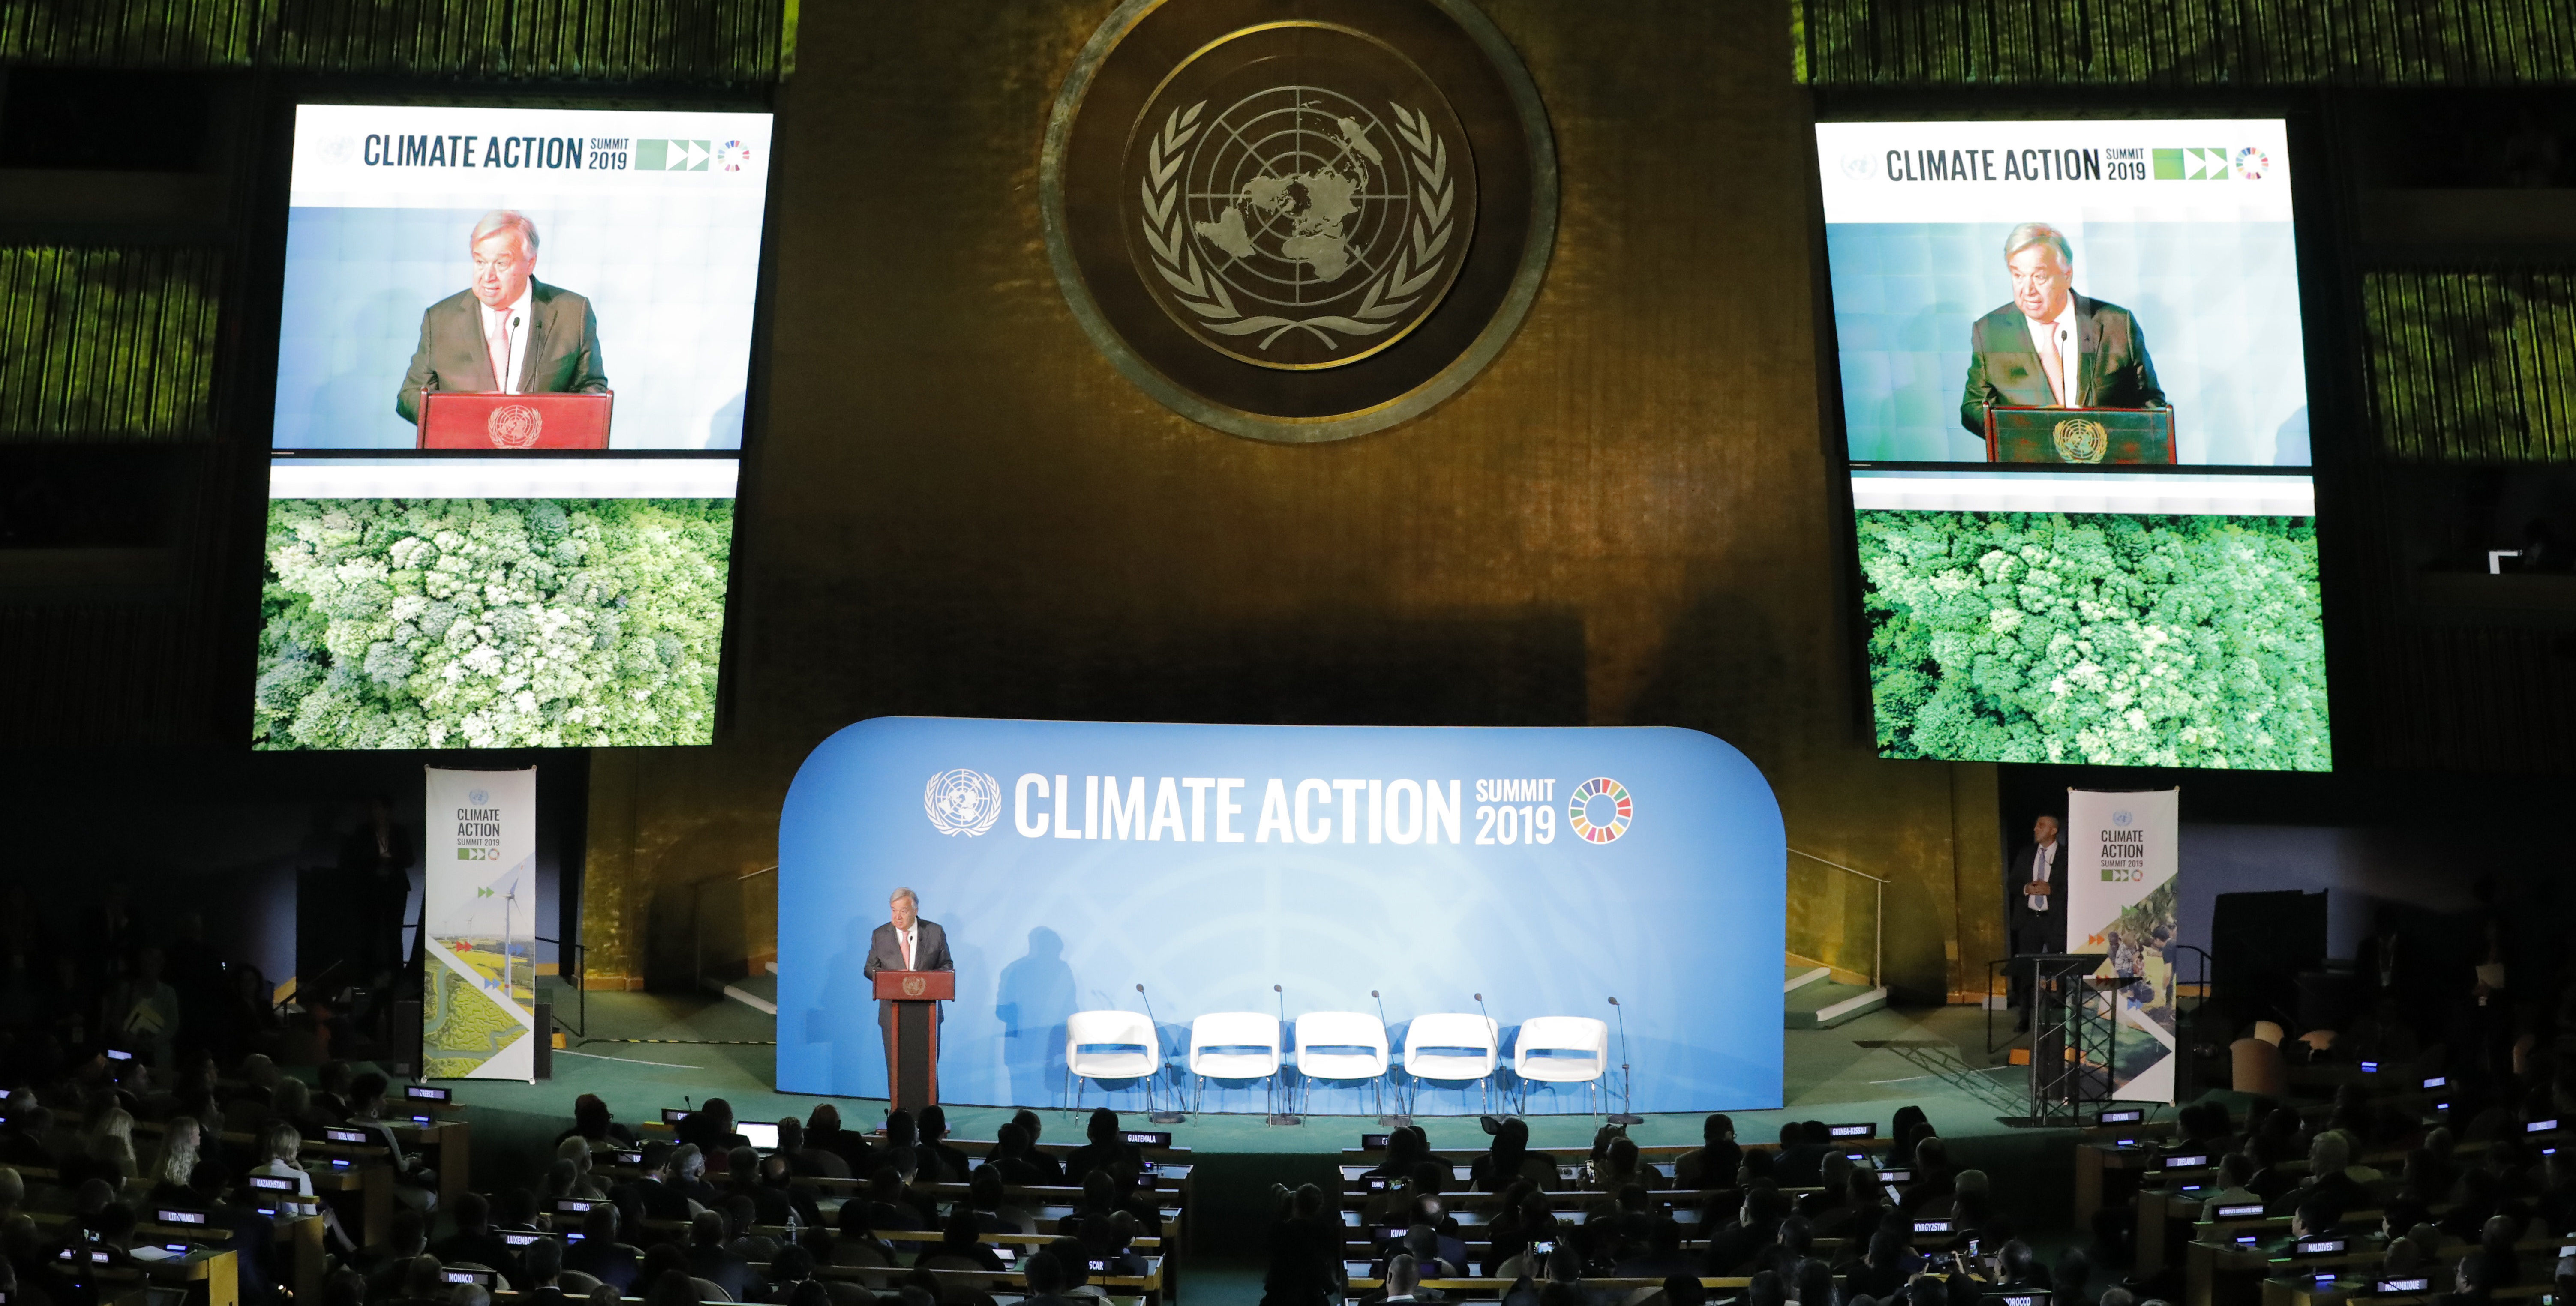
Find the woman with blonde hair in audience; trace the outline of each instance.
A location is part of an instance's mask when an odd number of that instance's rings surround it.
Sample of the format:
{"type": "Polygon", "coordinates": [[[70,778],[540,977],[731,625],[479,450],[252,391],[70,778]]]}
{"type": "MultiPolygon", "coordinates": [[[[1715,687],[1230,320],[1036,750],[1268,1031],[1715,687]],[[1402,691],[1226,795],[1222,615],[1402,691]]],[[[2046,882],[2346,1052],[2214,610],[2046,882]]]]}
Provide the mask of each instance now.
{"type": "Polygon", "coordinates": [[[191,1204],[195,1200],[188,1185],[200,1158],[202,1147],[202,1130],[198,1121],[189,1115],[171,1117],[164,1126],[160,1145],[149,1176],[154,1185],[153,1200],[177,1205],[191,1204]]]}
{"type": "Polygon", "coordinates": [[[594,1156],[589,1142],[581,1137],[564,1138],[557,1146],[556,1156],[558,1163],[570,1163],[574,1172],[574,1181],[567,1191],[548,1193],[549,1197],[601,1198],[609,1195],[593,1174],[594,1156]]]}

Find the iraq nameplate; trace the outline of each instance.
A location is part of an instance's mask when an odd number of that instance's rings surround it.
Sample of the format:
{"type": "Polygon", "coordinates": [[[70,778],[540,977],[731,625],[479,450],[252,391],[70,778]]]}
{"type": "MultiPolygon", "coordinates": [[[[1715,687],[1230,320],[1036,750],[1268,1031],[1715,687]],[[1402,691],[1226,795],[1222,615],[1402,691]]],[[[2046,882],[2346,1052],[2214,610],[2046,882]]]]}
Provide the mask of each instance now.
{"type": "Polygon", "coordinates": [[[1303,442],[1346,438],[1404,421],[1455,393],[1503,348],[1534,298],[1553,245],[1556,181],[1552,142],[1535,92],[1513,50],[1467,0],[1126,0],[1091,38],[1057,99],[1042,157],[1041,194],[1050,258],[1077,320],[1118,370],[1174,410],[1214,428],[1256,439],[1303,442]]]}

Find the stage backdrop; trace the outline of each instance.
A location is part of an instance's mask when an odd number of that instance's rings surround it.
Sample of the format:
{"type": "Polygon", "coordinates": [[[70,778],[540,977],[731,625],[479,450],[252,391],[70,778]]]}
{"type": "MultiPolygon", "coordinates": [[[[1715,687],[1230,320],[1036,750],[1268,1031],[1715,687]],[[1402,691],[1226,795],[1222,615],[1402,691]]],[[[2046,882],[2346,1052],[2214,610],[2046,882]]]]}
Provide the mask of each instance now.
{"type": "Polygon", "coordinates": [[[2070,789],[2067,825],[2069,940],[2072,951],[2107,954],[2098,975],[2138,975],[2137,981],[2106,996],[2117,1010],[2111,1095],[2119,1099],[2173,1103],[2177,1039],[2176,1003],[2178,790],[2097,792],[2070,789]]]}
{"type": "Polygon", "coordinates": [[[426,768],[425,912],[429,942],[423,1001],[425,1078],[501,1078],[533,1081],[536,886],[535,869],[536,770],[469,771],[426,768]]]}
{"type": "MultiPolygon", "coordinates": [[[[1609,1021],[1612,1064],[1632,1060],[1638,1111],[1779,1107],[1783,1096],[1777,964],[1785,925],[1783,824],[1770,788],[1746,757],[1718,739],[1682,729],[1272,727],[882,718],[843,728],[805,759],[784,804],[780,828],[778,1078],[780,1091],[885,1097],[883,1051],[863,962],[896,886],[916,888],[923,918],[944,926],[959,978],[942,1037],[941,1098],[954,1103],[1050,1105],[1064,1100],[1065,1022],[1076,1010],[1142,1009],[1135,986],[1145,984],[1172,1065],[1181,1063],[1194,1016],[1233,1011],[1285,1012],[1377,1010],[1381,992],[1396,1059],[1413,1015],[1485,1009],[1503,1028],[1506,1067],[1516,1029],[1528,1018],[1570,1014],[1609,1021]],[[1626,1012],[1629,1056],[1622,1057],[1614,994],[1626,1012]]],[[[1369,1114],[1377,1101],[1366,1090],[1315,1086],[1307,1106],[1318,1113],[1369,1114]]],[[[1205,1110],[1262,1111],[1262,1088],[1209,1084],[1205,1110]]],[[[1425,1090],[1416,1107],[1430,1115],[1481,1110],[1474,1092],[1425,1090]]],[[[1531,1110],[1583,1110],[1580,1091],[1537,1089],[1531,1110]]],[[[1111,1094],[1121,1108],[1143,1107],[1141,1084],[1111,1094]]]]}

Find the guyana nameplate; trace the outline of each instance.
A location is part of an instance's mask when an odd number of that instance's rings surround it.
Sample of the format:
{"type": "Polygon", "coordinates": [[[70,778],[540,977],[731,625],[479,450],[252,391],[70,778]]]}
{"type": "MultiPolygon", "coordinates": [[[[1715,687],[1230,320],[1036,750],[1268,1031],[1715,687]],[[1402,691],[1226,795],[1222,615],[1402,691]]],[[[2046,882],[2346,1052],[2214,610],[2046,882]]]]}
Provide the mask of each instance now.
{"type": "Polygon", "coordinates": [[[1057,99],[1042,161],[1041,191],[1050,256],[1077,319],[1118,369],[1175,411],[1232,434],[1277,441],[1326,441],[1377,430],[1422,412],[1462,387],[1504,346],[1534,297],[1553,244],[1556,181],[1552,142],[1534,90],[1511,48],[1467,0],[1127,0],[1095,33],[1057,99]]]}

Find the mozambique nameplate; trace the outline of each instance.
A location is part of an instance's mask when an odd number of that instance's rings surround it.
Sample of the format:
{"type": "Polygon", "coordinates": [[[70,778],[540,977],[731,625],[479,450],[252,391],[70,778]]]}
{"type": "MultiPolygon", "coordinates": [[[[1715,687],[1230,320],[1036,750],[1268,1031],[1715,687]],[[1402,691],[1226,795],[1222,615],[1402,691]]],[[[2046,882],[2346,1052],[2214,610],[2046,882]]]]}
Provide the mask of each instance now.
{"type": "Polygon", "coordinates": [[[1987,409],[1987,461],[2004,463],[2135,464],[2176,464],[2172,408],[2080,409],[1994,405],[1987,409]]]}
{"type": "Polygon", "coordinates": [[[1041,196],[1050,256],[1076,319],[1120,371],[1174,410],[1223,431],[1265,440],[1305,442],[1345,438],[1403,421],[1456,392],[1502,349],[1534,297],[1552,248],[1557,190],[1552,142],[1535,90],[1510,47],[1468,0],[1126,0],[1090,40],[1056,101],[1042,158],[1041,196]]]}

